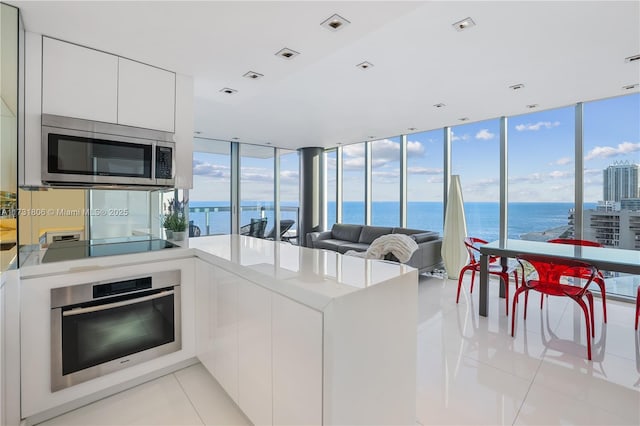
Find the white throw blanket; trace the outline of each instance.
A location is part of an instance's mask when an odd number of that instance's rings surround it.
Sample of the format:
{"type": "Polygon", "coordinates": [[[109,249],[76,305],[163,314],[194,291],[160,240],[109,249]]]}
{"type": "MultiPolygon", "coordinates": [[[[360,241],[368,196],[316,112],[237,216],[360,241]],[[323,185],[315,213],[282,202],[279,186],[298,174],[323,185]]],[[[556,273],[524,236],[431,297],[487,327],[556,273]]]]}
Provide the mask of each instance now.
{"type": "Polygon", "coordinates": [[[370,245],[366,252],[357,252],[353,250],[348,251],[344,254],[348,255],[372,259],[383,259],[387,253],[391,253],[402,263],[407,262],[418,248],[417,244],[412,238],[407,235],[401,234],[388,234],[377,238],[370,245]]]}

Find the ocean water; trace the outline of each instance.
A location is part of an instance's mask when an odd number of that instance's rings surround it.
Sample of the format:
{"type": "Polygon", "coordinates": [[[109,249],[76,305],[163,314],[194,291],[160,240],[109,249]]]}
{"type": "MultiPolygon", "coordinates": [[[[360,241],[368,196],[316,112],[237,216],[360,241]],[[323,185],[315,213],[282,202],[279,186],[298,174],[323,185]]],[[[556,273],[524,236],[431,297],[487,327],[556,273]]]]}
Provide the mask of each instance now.
{"type": "MultiPolygon", "coordinates": [[[[568,225],[569,210],[574,207],[573,203],[509,203],[508,234],[509,238],[519,239],[521,235],[531,232],[541,232],[554,228],[568,225]]],[[[499,231],[499,203],[467,202],[464,207],[468,234],[489,241],[497,240],[499,231]]],[[[190,219],[202,230],[202,235],[206,235],[208,215],[208,234],[224,234],[230,232],[230,211],[228,202],[208,201],[190,201],[190,219]],[[208,213],[203,211],[206,206],[208,213]]],[[[443,225],[443,204],[439,202],[409,202],[407,208],[408,227],[412,228],[436,231],[442,233],[443,225]]],[[[372,225],[397,226],[399,222],[398,202],[372,202],[372,225]]],[[[249,224],[251,218],[267,217],[267,232],[273,227],[274,219],[273,204],[257,202],[243,202],[241,213],[241,224],[249,224]]],[[[364,223],[364,202],[343,202],[343,223],[364,223]]],[[[295,203],[283,204],[282,219],[290,219],[298,221],[295,203]]],[[[335,223],[335,202],[328,202],[328,227],[335,223]]],[[[585,203],[585,209],[595,208],[596,203],[585,203]]]]}

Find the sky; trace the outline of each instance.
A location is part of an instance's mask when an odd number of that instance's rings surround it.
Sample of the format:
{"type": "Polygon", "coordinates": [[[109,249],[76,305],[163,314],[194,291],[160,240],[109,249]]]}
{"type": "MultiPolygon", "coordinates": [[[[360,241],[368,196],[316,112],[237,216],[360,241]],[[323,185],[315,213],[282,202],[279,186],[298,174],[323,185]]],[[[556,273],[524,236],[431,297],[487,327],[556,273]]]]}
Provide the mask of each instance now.
{"type": "MultiPolygon", "coordinates": [[[[574,202],[574,150],[575,106],[536,112],[508,118],[508,148],[509,202],[574,202]]],[[[602,170],[617,161],[640,163],[640,93],[584,103],[584,202],[596,202],[602,199],[602,170]]],[[[499,119],[452,126],[452,174],[460,174],[464,201],[498,202],[499,194],[499,119]]],[[[408,201],[441,201],[443,196],[443,129],[408,135],[408,201]]],[[[372,201],[397,201],[399,196],[399,166],[400,138],[396,137],[372,142],[372,201]]],[[[192,200],[228,200],[229,156],[195,152],[194,157],[194,188],[189,195],[192,200]]],[[[272,200],[273,158],[263,159],[242,157],[242,200],[272,200]]],[[[364,197],[364,143],[343,146],[343,161],[344,171],[343,196],[345,201],[362,201],[364,197]]],[[[296,202],[298,195],[298,154],[294,151],[281,157],[281,199],[286,202],[296,202]]],[[[327,163],[329,179],[328,188],[335,189],[335,156],[329,156],[327,163]]]]}

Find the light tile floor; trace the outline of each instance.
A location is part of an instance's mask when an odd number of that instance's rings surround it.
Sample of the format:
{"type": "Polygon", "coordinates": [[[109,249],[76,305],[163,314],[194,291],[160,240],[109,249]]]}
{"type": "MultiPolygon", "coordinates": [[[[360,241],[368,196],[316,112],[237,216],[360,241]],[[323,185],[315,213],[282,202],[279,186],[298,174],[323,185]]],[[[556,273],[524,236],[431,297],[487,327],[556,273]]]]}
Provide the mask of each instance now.
{"type": "MultiPolygon", "coordinates": [[[[540,425],[563,424],[588,425],[640,424],[640,333],[634,331],[634,304],[608,301],[608,324],[603,324],[600,300],[596,299],[596,335],[593,345],[593,362],[586,361],[585,331],[582,315],[573,301],[550,297],[540,311],[538,294],[530,297],[527,321],[522,318],[522,303],[518,306],[515,339],[510,336],[511,316],[504,316],[504,300],[497,297],[497,282],[491,281],[489,318],[479,317],[477,289],[471,297],[464,290],[459,304],[455,303],[456,282],[421,275],[419,289],[417,408],[417,425],[448,424],[497,424],[540,425]]],[[[89,405],[48,421],[42,425],[246,425],[249,421],[202,366],[198,364],[89,405]]],[[[465,289],[470,284],[465,277],[465,289]]]]}

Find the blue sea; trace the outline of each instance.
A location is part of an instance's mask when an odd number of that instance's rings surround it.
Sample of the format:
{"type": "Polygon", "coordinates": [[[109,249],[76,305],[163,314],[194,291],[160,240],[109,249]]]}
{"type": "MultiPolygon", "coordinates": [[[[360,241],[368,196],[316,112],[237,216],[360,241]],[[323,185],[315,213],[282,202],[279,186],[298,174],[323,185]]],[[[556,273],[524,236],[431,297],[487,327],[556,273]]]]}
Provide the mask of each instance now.
{"type": "MultiPolygon", "coordinates": [[[[509,203],[508,234],[509,238],[519,239],[521,235],[531,232],[542,232],[549,229],[568,225],[569,210],[574,207],[574,203],[509,203]]],[[[190,201],[190,219],[202,230],[202,235],[225,234],[230,232],[230,211],[228,202],[206,201],[190,201]]],[[[465,213],[468,234],[490,241],[497,240],[499,231],[499,203],[465,202],[465,213]]],[[[408,227],[413,228],[443,232],[443,204],[439,202],[409,202],[407,208],[408,227]]],[[[372,225],[397,226],[399,222],[398,202],[372,202],[372,225]]],[[[244,202],[241,211],[241,224],[249,224],[251,218],[268,217],[267,233],[272,227],[274,222],[273,204],[261,202],[244,202]]],[[[343,202],[343,223],[364,223],[364,202],[343,202]]],[[[291,219],[298,222],[296,205],[292,203],[282,203],[281,219],[291,219]]],[[[335,222],[335,202],[328,202],[328,228],[335,222]]],[[[585,209],[595,209],[596,203],[585,203],[585,209]]]]}

